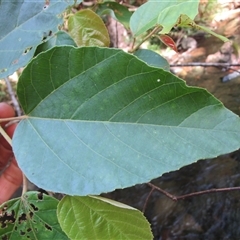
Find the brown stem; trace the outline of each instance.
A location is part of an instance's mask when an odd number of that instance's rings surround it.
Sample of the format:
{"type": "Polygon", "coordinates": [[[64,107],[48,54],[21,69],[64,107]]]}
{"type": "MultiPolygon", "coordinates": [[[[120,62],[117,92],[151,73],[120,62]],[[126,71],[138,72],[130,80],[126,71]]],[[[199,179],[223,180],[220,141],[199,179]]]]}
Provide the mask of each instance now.
{"type": "Polygon", "coordinates": [[[173,195],[162,189],[151,183],[147,183],[150,187],[162,193],[166,196],[174,201],[177,201],[178,200],[176,196],[173,195]]]}
{"type": "Polygon", "coordinates": [[[28,188],[28,186],[27,179],[24,173],[22,171],[23,183],[22,188],[22,192],[21,196],[22,196],[27,192],[28,188]]]}
{"type": "Polygon", "coordinates": [[[154,188],[151,188],[151,190],[148,195],[145,202],[143,207],[142,212],[145,213],[146,207],[148,202],[151,195],[154,190],[154,188]]]}
{"type": "Polygon", "coordinates": [[[209,194],[209,193],[224,192],[233,191],[240,190],[240,187],[230,187],[228,188],[217,188],[205,190],[197,192],[195,192],[179,196],[176,197],[178,201],[179,200],[184,199],[190,197],[192,197],[200,195],[209,194]]]}
{"type": "Polygon", "coordinates": [[[170,67],[181,67],[196,66],[211,67],[227,67],[236,66],[240,66],[240,64],[224,63],[213,63],[197,62],[191,62],[193,63],[189,63],[175,64],[170,64],[170,67]]]}
{"type": "Polygon", "coordinates": [[[236,187],[222,188],[217,188],[205,190],[191,193],[183,195],[177,196],[171,194],[162,189],[151,183],[146,183],[154,190],[156,190],[162,193],[166,196],[174,201],[176,201],[191,197],[207,194],[211,193],[222,192],[226,192],[240,190],[240,187],[236,187]]]}

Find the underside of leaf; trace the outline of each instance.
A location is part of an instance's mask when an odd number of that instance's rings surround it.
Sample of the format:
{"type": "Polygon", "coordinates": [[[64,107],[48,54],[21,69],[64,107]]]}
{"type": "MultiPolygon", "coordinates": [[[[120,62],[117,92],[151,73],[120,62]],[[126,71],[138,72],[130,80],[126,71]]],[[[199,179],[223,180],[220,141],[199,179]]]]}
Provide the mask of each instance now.
{"type": "Polygon", "coordinates": [[[166,172],[174,170],[203,158],[209,158],[238,149],[240,142],[240,122],[238,116],[226,109],[223,105],[204,89],[187,87],[185,82],[163,69],[151,67],[134,56],[120,50],[90,47],[82,48],[65,47],[54,48],[40,55],[29,64],[22,74],[18,86],[18,96],[22,106],[28,118],[20,122],[16,130],[13,140],[14,152],[20,167],[31,181],[40,187],[48,190],[75,195],[97,194],[149,181],[166,172]]]}

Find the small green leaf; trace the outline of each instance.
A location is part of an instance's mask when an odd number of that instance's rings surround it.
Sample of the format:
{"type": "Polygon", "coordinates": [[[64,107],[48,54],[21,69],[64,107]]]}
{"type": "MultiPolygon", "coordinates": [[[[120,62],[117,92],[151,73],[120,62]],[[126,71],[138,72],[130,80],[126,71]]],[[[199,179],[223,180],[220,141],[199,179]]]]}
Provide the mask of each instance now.
{"type": "Polygon", "coordinates": [[[39,239],[64,240],[68,239],[68,238],[61,229],[60,225],[59,225],[56,213],[58,201],[54,198],[39,192],[27,192],[21,198],[13,199],[1,205],[0,208],[1,213],[0,216],[0,238],[3,239],[13,240],[20,239],[39,239]]]}
{"type": "Polygon", "coordinates": [[[110,42],[110,41],[107,29],[102,20],[98,15],[89,9],[85,9],[78,12],[69,18],[68,23],[68,28],[70,36],[74,39],[78,46],[94,46],[105,47],[109,46],[110,42]]]}
{"type": "Polygon", "coordinates": [[[38,1],[20,0],[8,1],[4,0],[0,2],[0,14],[1,18],[0,31],[0,79],[8,76],[21,67],[27,64],[34,54],[37,46],[51,37],[55,33],[58,31],[58,25],[62,23],[62,19],[59,15],[65,10],[67,6],[74,3],[74,0],[49,1],[38,1]]]}
{"type": "Polygon", "coordinates": [[[187,16],[185,15],[181,15],[179,18],[177,25],[183,27],[190,27],[200,30],[202,30],[220,39],[225,42],[229,41],[229,39],[212,31],[208,28],[203,26],[198,25],[192,20],[187,16]]]}
{"type": "Polygon", "coordinates": [[[149,223],[140,211],[112,200],[105,199],[101,197],[89,197],[91,196],[79,197],[65,196],[59,203],[57,211],[59,222],[63,230],[72,240],[85,239],[89,239],[110,240],[114,239],[135,240],[149,240],[153,239],[149,223]]]}
{"type": "Polygon", "coordinates": [[[105,2],[103,3],[98,5],[97,12],[100,16],[106,15],[110,15],[112,17],[116,20],[123,24],[125,28],[129,28],[129,24],[132,13],[124,6],[118,3],[114,2],[105,2]]]}
{"type": "Polygon", "coordinates": [[[150,0],[138,8],[136,12],[135,11],[130,20],[130,27],[135,36],[137,36],[143,33],[149,29],[157,25],[162,26],[161,34],[165,34],[169,33],[172,28],[174,27],[177,22],[180,15],[184,14],[190,17],[188,18],[194,19],[198,12],[199,0],[190,0],[168,1],[160,1],[150,0]]]}
{"type": "Polygon", "coordinates": [[[155,52],[154,52],[150,50],[144,49],[140,49],[133,54],[145,62],[149,65],[154,67],[163,68],[165,70],[169,71],[170,69],[170,67],[168,61],[160,55],[155,52]]]}

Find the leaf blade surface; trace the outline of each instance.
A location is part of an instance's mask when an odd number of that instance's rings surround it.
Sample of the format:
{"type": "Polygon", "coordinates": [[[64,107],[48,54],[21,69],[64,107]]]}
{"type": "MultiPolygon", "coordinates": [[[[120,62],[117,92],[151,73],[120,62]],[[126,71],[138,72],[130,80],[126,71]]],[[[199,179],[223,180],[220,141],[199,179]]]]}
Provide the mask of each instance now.
{"type": "Polygon", "coordinates": [[[59,221],[62,228],[71,239],[100,239],[104,240],[111,239],[136,239],[143,240],[152,239],[152,235],[149,224],[141,212],[135,209],[117,202],[99,197],[90,196],[80,197],[65,196],[59,203],[57,212],[59,221]],[[69,224],[74,218],[74,225],[69,224]]]}
{"type": "Polygon", "coordinates": [[[28,118],[20,122],[15,132],[13,140],[13,149],[19,165],[30,180],[40,187],[53,191],[76,195],[98,194],[148,181],[159,176],[165,172],[171,171],[203,158],[209,158],[235,150],[239,147],[240,122],[238,116],[226,109],[223,105],[204,89],[187,87],[185,82],[170,73],[158,68],[151,67],[131,55],[119,50],[90,47],[75,49],[75,47],[56,47],[38,56],[24,71],[19,81],[18,90],[18,97],[28,118]],[[46,177],[41,178],[43,171],[46,177]],[[51,56],[50,61],[45,60],[51,56]]]}
{"type": "Polygon", "coordinates": [[[68,27],[69,33],[74,40],[77,44],[79,46],[91,46],[108,47],[110,43],[110,41],[108,31],[103,21],[102,20],[96,13],[89,9],[85,9],[78,12],[69,18],[68,23],[68,27]]]}
{"type": "Polygon", "coordinates": [[[39,44],[48,39],[55,33],[58,31],[58,25],[62,23],[62,19],[57,15],[62,13],[68,5],[75,3],[71,0],[66,0],[52,1],[48,4],[43,1],[30,1],[26,0],[10,1],[6,1],[2,0],[1,2],[0,14],[3,20],[0,29],[0,52],[1,56],[0,63],[0,78],[6,77],[21,67],[27,64],[34,54],[36,48],[39,44]]]}
{"type": "Polygon", "coordinates": [[[54,198],[39,192],[27,192],[20,198],[10,200],[0,206],[1,211],[0,222],[0,236],[3,239],[15,240],[16,239],[44,239],[63,240],[67,240],[68,238],[62,230],[58,222],[57,216],[56,216],[58,200],[54,198]]]}

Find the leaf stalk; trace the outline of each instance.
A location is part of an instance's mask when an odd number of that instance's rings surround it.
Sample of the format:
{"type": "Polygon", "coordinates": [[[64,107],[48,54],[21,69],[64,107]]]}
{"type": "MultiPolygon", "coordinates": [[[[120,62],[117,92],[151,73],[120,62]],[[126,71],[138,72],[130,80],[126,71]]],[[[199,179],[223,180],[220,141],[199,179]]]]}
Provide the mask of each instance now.
{"type": "Polygon", "coordinates": [[[129,50],[129,53],[132,53],[139,49],[140,46],[153,35],[162,29],[162,26],[156,26],[149,34],[140,41],[140,43],[139,43],[134,47],[132,48],[134,49],[129,50]]]}

